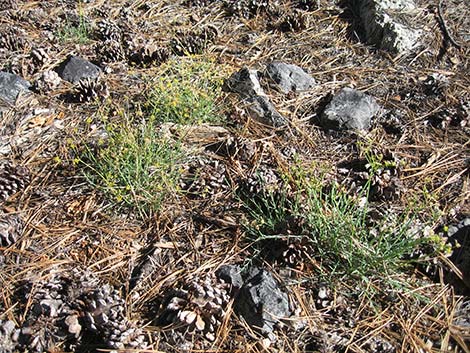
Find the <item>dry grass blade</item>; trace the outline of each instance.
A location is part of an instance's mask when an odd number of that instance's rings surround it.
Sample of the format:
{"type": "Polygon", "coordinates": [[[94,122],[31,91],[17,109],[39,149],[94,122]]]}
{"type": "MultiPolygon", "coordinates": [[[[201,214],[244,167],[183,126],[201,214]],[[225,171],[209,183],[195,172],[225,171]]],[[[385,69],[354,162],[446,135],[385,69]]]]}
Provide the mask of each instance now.
{"type": "MultiPolygon", "coordinates": [[[[450,229],[461,229],[470,215],[469,48],[467,44],[470,13],[467,2],[456,0],[416,1],[416,10],[400,19],[420,30],[419,45],[409,52],[391,53],[369,44],[361,15],[352,3],[320,0],[257,1],[253,0],[101,1],[0,2],[0,72],[18,75],[33,85],[10,104],[2,104],[0,115],[0,342],[7,352],[79,351],[180,352],[417,352],[469,353],[470,331],[465,316],[468,300],[465,267],[450,256],[450,229]],[[218,276],[224,265],[233,265],[245,286],[251,272],[262,268],[271,273],[288,299],[290,315],[263,334],[240,315],[240,283],[231,287],[218,276]],[[322,125],[323,111],[330,98],[347,86],[373,97],[380,108],[364,131],[329,130],[322,125]],[[255,77],[285,125],[276,128],[259,122],[247,95],[223,91],[224,81],[244,66],[257,71],[255,77]],[[101,67],[97,86],[81,84],[82,102],[73,99],[78,86],[60,78],[57,69],[72,54],[101,67]],[[276,62],[297,65],[317,82],[308,89],[284,92],[268,73],[267,65],[276,62]],[[104,100],[85,100],[100,86],[104,100]],[[28,169],[29,175],[21,180],[19,171],[28,169]]],[[[386,15],[392,19],[398,10],[386,15]]]]}

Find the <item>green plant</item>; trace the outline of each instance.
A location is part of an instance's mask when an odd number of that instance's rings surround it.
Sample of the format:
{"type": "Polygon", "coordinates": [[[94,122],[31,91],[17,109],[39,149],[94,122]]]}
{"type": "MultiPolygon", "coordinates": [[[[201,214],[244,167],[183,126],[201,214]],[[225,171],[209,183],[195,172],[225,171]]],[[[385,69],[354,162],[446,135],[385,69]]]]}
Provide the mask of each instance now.
{"type": "Polygon", "coordinates": [[[89,24],[86,20],[83,10],[79,6],[79,14],[78,23],[73,21],[66,15],[66,23],[60,28],[56,32],[56,37],[62,42],[67,42],[71,41],[80,44],[86,44],[89,42],[91,29],[89,24]]]}
{"type": "Polygon", "coordinates": [[[161,135],[154,120],[140,121],[124,116],[124,120],[117,123],[105,122],[107,137],[94,148],[86,146],[79,156],[78,163],[84,166],[85,176],[90,183],[100,189],[109,197],[119,204],[136,208],[140,216],[144,217],[159,210],[163,202],[179,192],[179,181],[182,161],[184,154],[178,142],[168,140],[161,135]]]}
{"type": "Polygon", "coordinates": [[[310,255],[321,262],[323,274],[331,276],[356,276],[360,278],[379,276],[388,276],[400,271],[409,264],[408,256],[422,244],[431,240],[420,236],[413,226],[414,219],[411,213],[406,213],[396,217],[387,216],[380,219],[371,219],[366,196],[369,185],[364,189],[363,195],[355,196],[349,195],[346,190],[333,182],[326,186],[324,180],[313,178],[307,178],[305,173],[300,173],[295,167],[293,177],[296,181],[296,190],[289,193],[282,191],[267,193],[245,199],[244,204],[251,221],[246,224],[246,232],[255,243],[270,238],[284,239],[291,237],[299,237],[306,238],[314,252],[310,255]],[[295,179],[297,174],[301,179],[295,179]]]}
{"type": "Polygon", "coordinates": [[[245,207],[251,217],[251,221],[246,228],[248,234],[252,240],[257,241],[288,236],[297,236],[291,234],[287,235],[285,232],[288,220],[299,213],[298,207],[299,203],[288,198],[285,193],[274,191],[270,191],[257,196],[253,198],[244,198],[245,207]]]}
{"type": "Polygon", "coordinates": [[[396,161],[387,159],[382,152],[376,149],[378,143],[371,139],[365,140],[359,140],[356,144],[360,154],[367,162],[366,166],[372,175],[376,174],[380,170],[390,168],[398,168],[396,161]]]}
{"type": "Polygon", "coordinates": [[[327,193],[320,189],[308,189],[308,206],[307,221],[312,235],[311,240],[320,253],[320,257],[327,259],[329,263],[340,264],[339,268],[345,273],[365,277],[373,275],[390,275],[407,264],[404,258],[415,250],[422,240],[418,238],[416,232],[412,231],[411,226],[412,222],[408,215],[402,215],[395,219],[391,217],[376,220],[373,226],[369,225],[368,215],[369,211],[367,203],[360,202],[365,198],[354,198],[347,194],[346,191],[333,184],[327,193]]]}
{"type": "Polygon", "coordinates": [[[187,58],[179,58],[168,62],[161,67],[159,76],[152,85],[147,97],[146,109],[151,117],[160,123],[171,122],[181,124],[219,123],[223,120],[216,102],[221,90],[223,73],[214,63],[203,59],[187,58]]]}

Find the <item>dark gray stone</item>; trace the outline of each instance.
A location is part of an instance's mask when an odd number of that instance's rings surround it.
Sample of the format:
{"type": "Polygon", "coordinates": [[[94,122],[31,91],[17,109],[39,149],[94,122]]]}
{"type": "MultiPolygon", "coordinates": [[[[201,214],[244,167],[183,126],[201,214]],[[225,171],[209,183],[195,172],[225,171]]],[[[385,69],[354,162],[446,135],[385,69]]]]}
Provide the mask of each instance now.
{"type": "Polygon", "coordinates": [[[366,38],[368,43],[373,44],[382,49],[388,50],[395,53],[400,53],[410,51],[418,45],[418,41],[421,35],[421,31],[411,28],[410,23],[413,23],[413,18],[418,10],[413,0],[353,0],[357,12],[361,18],[364,27],[366,38]]]}
{"type": "Polygon", "coordinates": [[[307,90],[312,88],[316,83],[316,81],[300,67],[295,65],[278,62],[273,62],[268,65],[266,69],[266,77],[267,77],[276,83],[277,88],[282,92],[286,94],[293,91],[295,92],[307,90]]]}
{"type": "Polygon", "coordinates": [[[56,70],[59,75],[62,79],[75,84],[84,79],[91,78],[91,79],[96,78],[100,75],[101,69],[97,66],[90,62],[80,57],[76,56],[71,56],[59,65],[56,70]]]}
{"type": "Polygon", "coordinates": [[[244,284],[235,300],[235,311],[254,329],[266,335],[272,333],[276,325],[280,319],[290,317],[292,313],[289,303],[288,295],[282,291],[274,277],[264,269],[252,268],[245,276],[244,284]]]}
{"type": "Polygon", "coordinates": [[[466,218],[459,223],[449,228],[448,233],[450,242],[454,244],[458,244],[458,246],[454,248],[453,252],[449,259],[453,262],[456,267],[461,271],[463,278],[459,279],[454,273],[449,273],[446,279],[461,291],[470,294],[470,218],[466,218]]]}
{"type": "Polygon", "coordinates": [[[225,265],[218,269],[216,273],[217,277],[221,279],[232,286],[233,288],[237,290],[241,288],[243,284],[243,279],[241,274],[241,270],[240,266],[234,265],[225,265]]]}
{"type": "Polygon", "coordinates": [[[455,314],[452,316],[454,317],[453,324],[459,327],[466,328],[469,332],[470,330],[470,300],[467,299],[459,303],[456,310],[455,309],[455,314]]]}
{"type": "Polygon", "coordinates": [[[259,75],[258,71],[245,67],[240,70],[234,74],[224,82],[224,89],[225,91],[237,93],[245,97],[250,97],[258,95],[265,95],[263,90],[259,81],[259,75]]]}
{"type": "Polygon", "coordinates": [[[370,127],[372,117],[376,114],[379,109],[379,107],[374,98],[354,89],[348,88],[342,88],[327,105],[321,115],[320,119],[320,123],[324,128],[333,129],[356,129],[360,130],[367,129],[370,127]]]}
{"type": "Polygon", "coordinates": [[[248,110],[251,115],[251,117],[263,124],[275,127],[282,127],[286,125],[286,119],[276,110],[274,106],[267,97],[263,96],[254,96],[243,100],[248,110]]]}
{"type": "Polygon", "coordinates": [[[19,76],[11,73],[4,72],[0,72],[0,104],[2,100],[3,101],[9,104],[14,104],[17,98],[21,93],[25,93],[29,92],[29,88],[32,87],[30,83],[19,76]]]}
{"type": "Polygon", "coordinates": [[[276,110],[274,106],[265,94],[260,84],[258,71],[249,69],[245,67],[235,73],[228,79],[224,83],[224,90],[230,92],[236,93],[245,99],[243,101],[248,112],[253,119],[267,125],[275,127],[281,127],[286,125],[286,119],[276,110]]]}

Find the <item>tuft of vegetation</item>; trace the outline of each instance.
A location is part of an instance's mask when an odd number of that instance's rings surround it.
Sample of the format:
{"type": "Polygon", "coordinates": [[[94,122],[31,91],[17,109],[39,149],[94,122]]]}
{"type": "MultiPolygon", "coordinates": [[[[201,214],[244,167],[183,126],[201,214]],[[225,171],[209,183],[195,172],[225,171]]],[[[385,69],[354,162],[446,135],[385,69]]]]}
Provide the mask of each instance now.
{"type": "Polygon", "coordinates": [[[367,199],[367,193],[370,187],[368,182],[361,195],[352,196],[343,188],[334,182],[328,184],[320,177],[312,177],[304,170],[297,168],[292,174],[290,179],[295,184],[295,191],[285,191],[289,188],[261,193],[254,198],[245,199],[244,204],[250,219],[246,226],[246,231],[250,238],[256,243],[269,239],[281,239],[298,238],[309,245],[313,252],[308,256],[318,261],[320,274],[333,278],[352,276],[360,278],[393,276],[410,265],[410,258],[412,254],[427,245],[431,245],[434,250],[437,245],[431,235],[423,234],[411,210],[394,217],[372,215],[367,199]]]}
{"type": "Polygon", "coordinates": [[[165,200],[178,194],[181,165],[184,160],[184,155],[179,142],[170,140],[162,136],[154,119],[144,120],[134,119],[124,116],[123,120],[115,123],[105,122],[107,137],[94,148],[87,146],[82,153],[78,162],[84,166],[84,170],[87,180],[119,204],[131,207],[135,207],[142,218],[158,211],[165,200]]]}
{"type": "Polygon", "coordinates": [[[119,121],[110,122],[104,119],[103,123],[107,133],[107,138],[94,147],[85,147],[77,161],[83,165],[87,180],[119,204],[135,208],[142,218],[159,211],[164,201],[177,195],[180,191],[179,185],[185,154],[181,147],[181,143],[163,136],[161,124],[168,122],[183,124],[220,123],[222,118],[218,111],[216,100],[222,85],[223,78],[211,61],[186,58],[168,62],[160,68],[160,74],[150,90],[142,110],[133,119],[124,113],[119,121]]]}
{"type": "Polygon", "coordinates": [[[380,170],[388,168],[397,168],[398,166],[396,161],[385,158],[384,154],[376,150],[376,143],[372,140],[361,141],[361,140],[356,143],[358,149],[361,155],[366,159],[367,163],[366,167],[367,167],[372,175],[376,174],[380,170]]]}
{"type": "Polygon", "coordinates": [[[188,125],[207,123],[221,123],[223,119],[217,100],[221,92],[224,74],[218,65],[206,59],[188,58],[179,58],[166,62],[160,69],[160,73],[149,91],[147,98],[146,108],[151,118],[158,122],[163,123],[169,122],[188,125]]]}
{"type": "Polygon", "coordinates": [[[66,23],[60,28],[59,28],[55,34],[59,41],[64,43],[67,42],[73,42],[79,44],[87,44],[90,40],[91,29],[91,25],[87,22],[86,17],[81,8],[79,14],[78,23],[69,19],[69,17],[66,17],[66,23]]]}

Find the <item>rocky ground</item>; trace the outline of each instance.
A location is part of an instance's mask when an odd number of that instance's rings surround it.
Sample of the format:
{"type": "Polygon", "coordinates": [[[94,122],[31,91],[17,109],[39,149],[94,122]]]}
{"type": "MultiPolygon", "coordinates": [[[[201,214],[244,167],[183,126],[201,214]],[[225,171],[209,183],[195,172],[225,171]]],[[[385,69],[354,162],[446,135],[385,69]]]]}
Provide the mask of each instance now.
{"type": "Polygon", "coordinates": [[[101,350],[155,352],[470,352],[470,123],[469,88],[470,8],[465,1],[314,0],[54,1],[9,1],[0,1],[0,352],[93,352],[101,350]]]}

